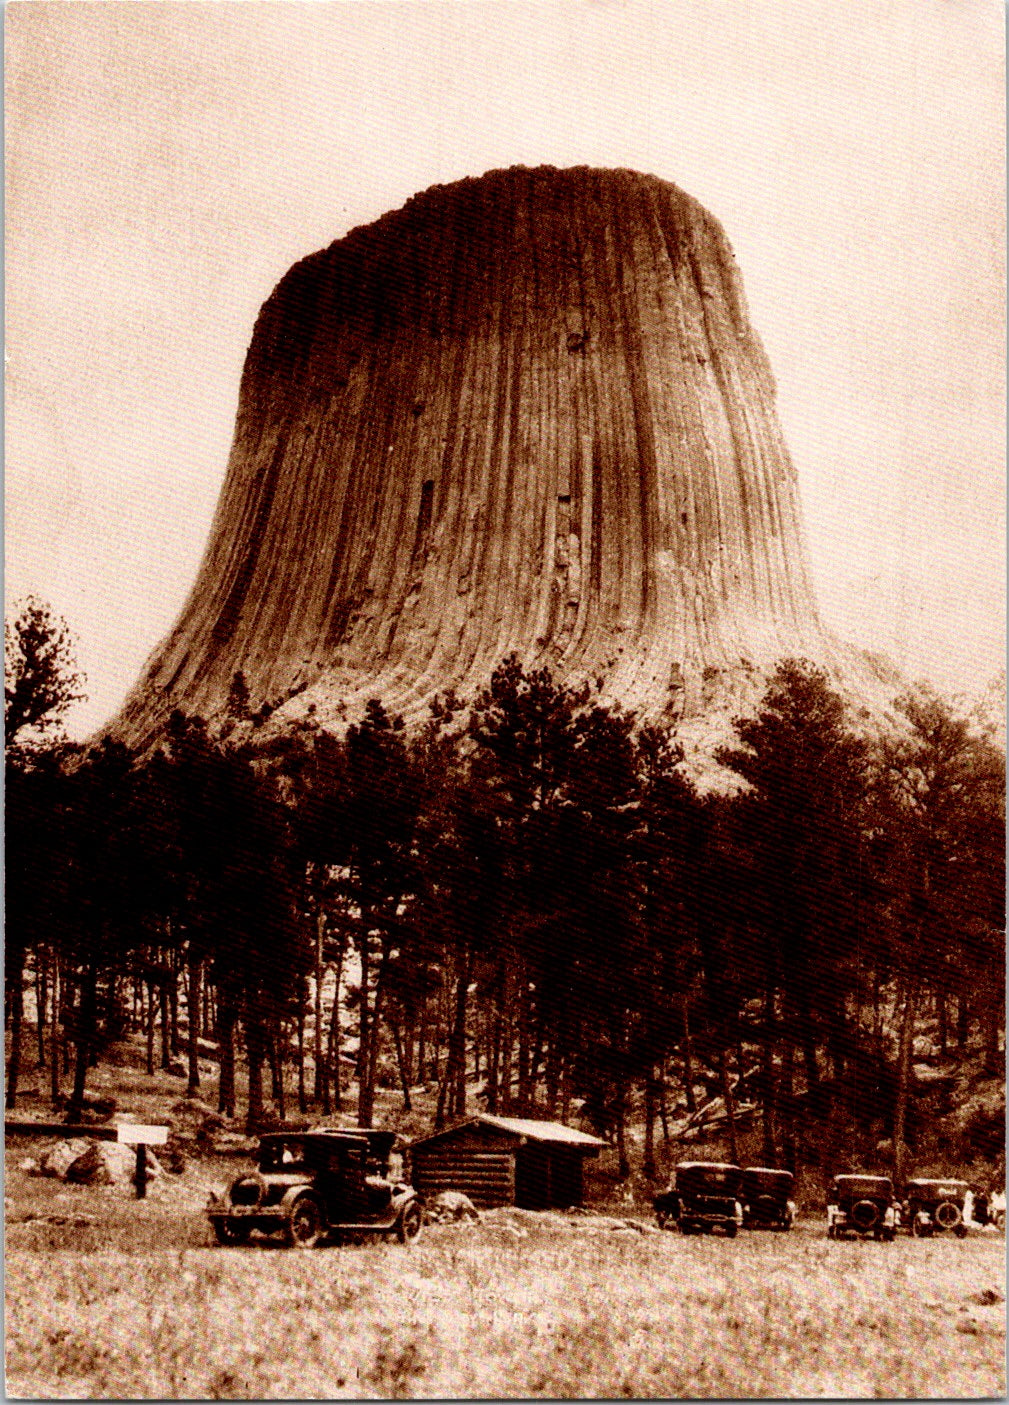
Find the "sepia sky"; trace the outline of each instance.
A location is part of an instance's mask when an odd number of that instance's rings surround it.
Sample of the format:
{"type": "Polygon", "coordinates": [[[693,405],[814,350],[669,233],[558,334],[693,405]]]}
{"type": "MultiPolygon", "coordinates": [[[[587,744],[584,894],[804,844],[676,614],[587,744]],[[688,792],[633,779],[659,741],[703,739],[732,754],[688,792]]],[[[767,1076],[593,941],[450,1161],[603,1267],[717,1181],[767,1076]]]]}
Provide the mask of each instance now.
{"type": "Polygon", "coordinates": [[[753,318],[777,375],[781,422],[797,465],[813,569],[825,621],[854,642],[886,649],[905,670],[949,689],[978,690],[1005,661],[1004,8],[993,0],[561,0],[532,4],[493,0],[343,0],[337,3],[55,3],[15,0],[6,7],[6,289],[5,602],[32,590],[50,601],[76,631],[90,697],[70,721],[81,737],[111,714],[182,604],[198,565],[226,465],[243,359],[258,308],[292,262],[432,185],[512,164],[628,166],[676,182],[720,218],[738,257],[753,318]]]}

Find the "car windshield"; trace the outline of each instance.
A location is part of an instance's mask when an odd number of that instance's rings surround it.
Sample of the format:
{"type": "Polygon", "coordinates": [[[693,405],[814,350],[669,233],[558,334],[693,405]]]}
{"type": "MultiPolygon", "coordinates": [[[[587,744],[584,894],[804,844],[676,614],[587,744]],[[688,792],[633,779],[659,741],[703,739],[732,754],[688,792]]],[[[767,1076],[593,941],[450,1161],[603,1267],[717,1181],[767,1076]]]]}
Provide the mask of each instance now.
{"type": "Polygon", "coordinates": [[[933,1198],[939,1200],[963,1198],[969,1188],[967,1182],[955,1181],[927,1180],[915,1180],[907,1183],[906,1192],[909,1196],[927,1199],[933,1198]]]}
{"type": "Polygon", "coordinates": [[[304,1170],[306,1163],[304,1142],[297,1140],[272,1140],[261,1143],[259,1154],[259,1169],[263,1172],[272,1172],[292,1170],[304,1170]]]}
{"type": "Polygon", "coordinates": [[[716,1194],[733,1195],[738,1192],[742,1175],[741,1168],[729,1165],[720,1165],[688,1164],[677,1167],[676,1176],[676,1184],[679,1192],[689,1194],[716,1194]]]}
{"type": "Polygon", "coordinates": [[[833,1188],[836,1195],[880,1197],[892,1198],[893,1194],[892,1184],[889,1178],[869,1176],[846,1175],[835,1178],[833,1188]]]}
{"type": "Polygon", "coordinates": [[[766,1168],[749,1168],[744,1171],[743,1180],[744,1187],[748,1194],[766,1194],[786,1196],[791,1190],[794,1179],[790,1173],[766,1168]]]}

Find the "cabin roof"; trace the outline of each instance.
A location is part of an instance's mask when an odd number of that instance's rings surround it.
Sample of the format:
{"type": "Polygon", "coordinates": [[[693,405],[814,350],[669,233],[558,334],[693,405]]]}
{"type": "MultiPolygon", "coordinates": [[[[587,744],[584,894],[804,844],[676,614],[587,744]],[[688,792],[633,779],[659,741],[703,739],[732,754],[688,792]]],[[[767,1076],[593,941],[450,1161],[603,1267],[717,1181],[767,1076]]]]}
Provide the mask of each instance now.
{"type": "Polygon", "coordinates": [[[503,1117],[490,1114],[479,1114],[451,1127],[415,1141],[412,1145],[416,1147],[449,1137],[467,1127],[481,1125],[489,1127],[517,1139],[524,1138],[531,1141],[594,1149],[606,1146],[604,1141],[558,1122],[534,1119],[503,1117]]]}

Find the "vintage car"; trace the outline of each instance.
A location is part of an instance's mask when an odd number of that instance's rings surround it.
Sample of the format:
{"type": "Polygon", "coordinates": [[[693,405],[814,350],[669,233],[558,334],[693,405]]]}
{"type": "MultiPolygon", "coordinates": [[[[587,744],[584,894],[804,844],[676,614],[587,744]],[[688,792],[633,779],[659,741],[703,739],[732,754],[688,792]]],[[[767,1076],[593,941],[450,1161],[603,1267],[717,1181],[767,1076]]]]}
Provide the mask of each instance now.
{"type": "Polygon", "coordinates": [[[914,1237],[929,1237],[938,1232],[950,1232],[961,1238],[966,1237],[968,1215],[965,1211],[965,1199],[969,1190],[969,1183],[959,1180],[916,1179],[906,1182],[901,1221],[914,1237]]]}
{"type": "Polygon", "coordinates": [[[894,1239],[898,1220],[898,1207],[895,1200],[892,1182],[889,1177],[862,1173],[834,1176],[828,1197],[827,1214],[827,1233],[829,1239],[839,1239],[850,1233],[890,1242],[894,1239]]]}
{"type": "Polygon", "coordinates": [[[768,1228],[784,1231],[791,1229],[796,1215],[796,1205],[792,1197],[794,1178],[791,1172],[761,1167],[747,1167],[743,1172],[741,1196],[743,1208],[743,1225],[749,1229],[768,1228]]]}
{"type": "Polygon", "coordinates": [[[212,1194],[206,1210],[218,1241],[226,1246],[246,1243],[253,1231],[280,1234],[288,1245],[310,1249],[322,1239],[365,1234],[396,1235],[403,1244],[416,1238],[422,1226],[422,1209],[414,1189],[390,1177],[390,1157],[397,1134],[377,1129],[320,1129],[299,1133],[271,1133],[260,1138],[256,1168],[238,1175],[223,1195],[212,1194]]]}
{"type": "Polygon", "coordinates": [[[659,1193],[653,1200],[653,1207],[658,1225],[660,1229],[675,1229],[679,1220],[680,1206],[680,1200],[676,1185],[675,1171],[673,1176],[665,1191],[659,1193]]]}
{"type": "Polygon", "coordinates": [[[734,1237],[743,1222],[743,1211],[740,1197],[743,1172],[741,1168],[733,1164],[705,1162],[685,1162],[678,1164],[675,1171],[676,1221],[681,1233],[686,1234],[720,1231],[728,1237],[734,1237]]]}

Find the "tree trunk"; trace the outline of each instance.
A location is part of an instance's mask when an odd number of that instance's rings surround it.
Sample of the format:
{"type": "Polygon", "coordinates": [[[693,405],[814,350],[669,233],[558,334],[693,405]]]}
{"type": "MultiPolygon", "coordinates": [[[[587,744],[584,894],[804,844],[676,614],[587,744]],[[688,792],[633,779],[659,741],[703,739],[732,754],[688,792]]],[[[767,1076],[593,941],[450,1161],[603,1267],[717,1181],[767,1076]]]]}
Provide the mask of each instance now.
{"type": "Polygon", "coordinates": [[[967,1047],[969,1040],[969,1005],[965,993],[959,993],[957,1001],[957,1045],[958,1051],[962,1051],[967,1047]]]}
{"type": "Polygon", "coordinates": [[[946,991],[936,991],[936,1019],[939,1026],[939,1051],[946,1059],[946,1052],[950,1042],[950,1026],[949,1013],[946,1008],[946,991]]]}
{"type": "Polygon", "coordinates": [[[463,960],[463,968],[457,985],[455,1006],[454,1035],[457,1047],[457,1051],[452,1109],[453,1117],[464,1118],[466,1110],[466,1024],[468,993],[471,975],[471,961],[468,951],[463,960]]]}
{"type": "Polygon", "coordinates": [[[395,1021],[390,1021],[393,1035],[404,1100],[403,1105],[404,1111],[412,1111],[409,1079],[404,1056],[403,1045],[399,1023],[395,1021]]]}
{"type": "Polygon", "coordinates": [[[486,1109],[488,1113],[495,1114],[498,1108],[498,1095],[501,1043],[502,1036],[500,1004],[497,998],[492,996],[493,1005],[490,1013],[488,1033],[489,1044],[486,1055],[486,1076],[485,1083],[486,1109]]]}
{"type": "Polygon", "coordinates": [[[694,1079],[691,1037],[689,1018],[689,1001],[685,995],[682,1000],[682,1014],[683,1028],[682,1049],[684,1069],[684,1093],[686,1105],[689,1112],[693,1113],[697,1110],[693,1087],[694,1079]]]}
{"type": "Polygon", "coordinates": [[[719,1061],[721,1085],[727,1123],[727,1131],[729,1146],[729,1157],[731,1162],[738,1164],[739,1158],[738,1146],[735,1122],[735,1104],[728,1071],[728,1062],[724,1045],[719,1052],[719,1061]]]}
{"type": "Polygon", "coordinates": [[[655,1131],[656,1091],[654,1067],[650,1065],[645,1074],[644,1100],[645,1122],[644,1132],[643,1173],[647,1180],[654,1181],[656,1176],[655,1149],[655,1131]]]}
{"type": "Polygon", "coordinates": [[[783,1055],[778,1107],[781,1127],[783,1168],[795,1174],[796,1168],[796,1152],[794,1118],[794,1045],[791,1037],[786,1037],[783,1055]]]}
{"type": "Polygon", "coordinates": [[[458,1076],[461,1063],[465,1075],[465,1017],[468,982],[468,965],[464,960],[462,970],[457,974],[453,1005],[453,1013],[448,1035],[448,1045],[445,1069],[440,1083],[434,1128],[438,1130],[445,1125],[446,1117],[464,1115],[464,1108],[461,1113],[458,1106],[458,1076]]]}
{"type": "Polygon", "coordinates": [[[769,978],[765,984],[764,1001],[764,1024],[761,1057],[762,1107],[761,1112],[761,1127],[762,1137],[761,1158],[764,1165],[772,1168],[776,1166],[776,1152],[774,1132],[774,1068],[773,1053],[775,1029],[773,981],[769,978]]]}
{"type": "Polygon", "coordinates": [[[170,1070],[171,1064],[170,1033],[170,1007],[167,971],[162,969],[160,973],[159,992],[161,1031],[161,1070],[170,1070]]]}
{"type": "Polygon", "coordinates": [[[218,997],[217,1026],[219,1046],[219,1080],[218,1111],[233,1119],[236,1111],[234,1034],[236,1019],[236,1014],[230,993],[222,991],[218,997]]]}
{"type": "Polygon", "coordinates": [[[76,1029],[76,1043],[74,1081],[66,1117],[67,1123],[75,1123],[81,1120],[87,1072],[93,1043],[96,1012],[97,974],[94,962],[88,962],[84,968],[81,987],[81,1000],[76,1029]]]}
{"type": "Polygon", "coordinates": [[[912,975],[906,978],[900,1027],[892,1136],[892,1155],[893,1177],[896,1186],[903,1186],[905,1174],[905,1137],[906,1113],[910,1087],[911,1063],[914,1024],[917,1001],[917,978],[912,975]]]}
{"type": "Polygon", "coordinates": [[[248,1094],[246,1124],[247,1135],[254,1135],[259,1132],[264,1124],[264,1102],[262,1077],[266,1043],[265,1036],[257,1016],[250,1014],[246,1017],[245,1028],[248,1069],[248,1094]]]}
{"type": "Polygon", "coordinates": [[[518,1098],[523,1114],[527,1111],[531,1101],[530,1076],[531,1054],[531,1016],[528,985],[529,981],[523,976],[519,983],[518,1002],[518,1047],[517,1052],[518,1098]]]}
{"type": "Polygon", "coordinates": [[[297,1011],[297,1063],[298,1085],[298,1105],[300,1114],[305,1114],[307,1107],[305,1075],[304,1041],[305,1031],[305,996],[304,983],[302,983],[299,993],[297,1011]]]}
{"type": "Polygon", "coordinates": [[[800,998],[798,1003],[802,1043],[803,1060],[807,1089],[811,1091],[818,1087],[820,1078],[817,1060],[815,1030],[807,991],[804,987],[800,993],[800,998]]]}
{"type": "Polygon", "coordinates": [[[7,1067],[6,1108],[15,1108],[20,1069],[23,1022],[23,980],[26,950],[15,948],[10,954],[12,958],[9,965],[8,987],[10,996],[10,1049],[7,1067]]]}
{"type": "Polygon", "coordinates": [[[670,1133],[667,1100],[667,1079],[665,1067],[665,1060],[663,1060],[660,1070],[658,1089],[658,1111],[663,1134],[663,1145],[668,1149],[670,1141],[670,1133]]]}
{"type": "Polygon", "coordinates": [[[375,1089],[377,1085],[378,1063],[381,1046],[381,1022],[387,975],[392,947],[391,939],[386,935],[382,939],[382,953],[377,973],[371,1013],[371,1031],[364,1086],[359,1088],[359,1102],[358,1125],[362,1127],[371,1127],[374,1116],[375,1089]]]}
{"type": "Polygon", "coordinates": [[[46,1066],[45,1034],[46,1015],[48,1002],[47,966],[41,947],[37,947],[35,954],[36,1031],[37,1047],[37,1065],[40,1070],[46,1066]]]}
{"type": "Polygon", "coordinates": [[[272,1051],[271,1073],[275,1078],[274,1097],[279,1118],[286,1122],[285,1058],[286,1048],[286,1031],[283,1021],[277,1020],[273,1035],[270,1041],[270,1047],[272,1051]]]}
{"type": "Polygon", "coordinates": [[[345,949],[341,942],[337,955],[334,971],[334,993],[330,1016],[327,1046],[324,1065],[326,1075],[324,1083],[324,1109],[329,1112],[329,1088],[331,1080],[333,1091],[333,1108],[338,1111],[342,1109],[343,1088],[342,1083],[340,1007],[340,997],[345,949]]]}
{"type": "Polygon", "coordinates": [[[547,1043],[545,1070],[545,1111],[547,1119],[552,1120],[556,1119],[560,1079],[560,1057],[558,1031],[555,1024],[552,1034],[547,1043]]]}
{"type": "Polygon", "coordinates": [[[323,1065],[323,1024],[324,936],[326,921],[324,912],[320,911],[316,919],[315,966],[315,1000],[314,1059],[315,1063],[314,1098],[316,1105],[328,1101],[323,1088],[325,1077],[323,1065]]]}
{"type": "Polygon", "coordinates": [[[178,1059],[181,1053],[181,1046],[179,1034],[178,1009],[178,985],[181,972],[181,952],[177,949],[171,949],[169,961],[169,1009],[170,1051],[172,1059],[178,1059]]]}
{"type": "MultiPolygon", "coordinates": [[[[984,1073],[992,1077],[1005,1077],[1005,1056],[1000,1053],[999,1036],[1003,1020],[1005,992],[1001,978],[997,981],[989,979],[984,1006],[984,1073]]],[[[1000,969],[997,974],[1001,977],[1005,973],[1000,969]]]]}
{"type": "Polygon", "coordinates": [[[156,1009],[154,980],[148,979],[146,983],[147,991],[146,1030],[146,1071],[149,1076],[154,1076],[154,1048],[156,1009]]]}
{"type": "Polygon", "coordinates": [[[188,992],[187,997],[188,1019],[188,1072],[187,1093],[194,1094],[200,1090],[199,1051],[201,1002],[202,994],[202,961],[194,952],[191,944],[188,954],[188,992]]]}
{"type": "Polygon", "coordinates": [[[362,912],[362,930],[359,944],[361,975],[359,1001],[359,1046],[357,1064],[358,1096],[358,1127],[369,1127],[372,1112],[368,1096],[368,1076],[371,1058],[371,1043],[372,1031],[370,997],[370,959],[367,914],[362,912]]]}
{"type": "Polygon", "coordinates": [[[51,1102],[55,1106],[59,1099],[61,1091],[60,1085],[61,1065],[60,1049],[61,1011],[61,977],[59,952],[54,948],[52,955],[52,989],[51,993],[52,1009],[50,1047],[50,1090],[51,1102]]]}
{"type": "Polygon", "coordinates": [[[618,1156],[618,1178],[622,1181],[627,1179],[630,1174],[630,1166],[626,1150],[625,1123],[626,1112],[624,1095],[621,1095],[618,1102],[616,1117],[616,1133],[618,1156]]]}

